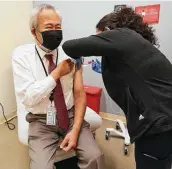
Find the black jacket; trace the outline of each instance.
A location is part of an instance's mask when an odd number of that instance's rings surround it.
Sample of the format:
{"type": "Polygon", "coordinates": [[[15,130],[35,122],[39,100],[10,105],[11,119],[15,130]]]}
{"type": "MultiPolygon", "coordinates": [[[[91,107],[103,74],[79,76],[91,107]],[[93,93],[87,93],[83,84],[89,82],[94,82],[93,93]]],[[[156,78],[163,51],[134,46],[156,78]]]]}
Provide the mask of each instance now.
{"type": "Polygon", "coordinates": [[[172,129],[172,66],[168,59],[155,47],[151,43],[146,40],[139,34],[129,29],[121,28],[88,37],[65,42],[62,47],[65,53],[73,58],[78,58],[81,56],[87,57],[88,56],[102,56],[102,73],[105,86],[111,98],[119,105],[126,115],[127,121],[127,125],[132,142],[144,135],[148,135],[170,130],[172,129]]]}

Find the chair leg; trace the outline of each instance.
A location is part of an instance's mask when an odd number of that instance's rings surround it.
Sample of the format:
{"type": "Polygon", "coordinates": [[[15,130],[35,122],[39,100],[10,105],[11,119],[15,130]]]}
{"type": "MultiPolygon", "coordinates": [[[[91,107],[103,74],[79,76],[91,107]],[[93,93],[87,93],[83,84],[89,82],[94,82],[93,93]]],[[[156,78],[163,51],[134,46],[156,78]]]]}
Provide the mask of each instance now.
{"type": "Polygon", "coordinates": [[[124,124],[121,120],[117,119],[117,121],[115,127],[116,128],[106,128],[105,133],[105,139],[108,140],[109,140],[110,137],[119,137],[123,139],[124,139],[124,154],[127,155],[128,155],[129,151],[128,147],[130,144],[130,137],[127,129],[124,124]]]}

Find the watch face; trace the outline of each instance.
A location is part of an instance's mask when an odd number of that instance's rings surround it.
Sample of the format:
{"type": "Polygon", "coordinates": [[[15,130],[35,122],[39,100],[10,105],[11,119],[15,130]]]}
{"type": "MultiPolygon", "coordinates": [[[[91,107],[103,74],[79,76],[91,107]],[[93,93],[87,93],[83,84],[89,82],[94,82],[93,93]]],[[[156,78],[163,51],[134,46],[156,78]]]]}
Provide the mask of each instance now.
{"type": "Polygon", "coordinates": [[[126,5],[115,5],[114,8],[114,12],[117,12],[121,10],[121,9],[126,7],[126,5]]]}

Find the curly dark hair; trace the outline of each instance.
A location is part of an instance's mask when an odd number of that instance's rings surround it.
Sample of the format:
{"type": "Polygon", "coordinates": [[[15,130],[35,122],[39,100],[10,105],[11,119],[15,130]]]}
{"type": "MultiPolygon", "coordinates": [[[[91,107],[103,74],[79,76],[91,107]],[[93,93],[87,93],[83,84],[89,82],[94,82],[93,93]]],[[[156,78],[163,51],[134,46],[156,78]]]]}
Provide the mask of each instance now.
{"type": "Polygon", "coordinates": [[[130,7],[125,7],[120,10],[121,11],[115,12],[113,12],[104,16],[98,23],[96,26],[97,29],[101,31],[105,31],[107,27],[108,28],[111,30],[117,28],[128,28],[133,30],[140,34],[144,38],[154,45],[155,45],[159,46],[157,42],[157,39],[154,33],[156,31],[151,26],[146,23],[143,22],[143,19],[141,15],[135,13],[135,11],[130,7]]]}

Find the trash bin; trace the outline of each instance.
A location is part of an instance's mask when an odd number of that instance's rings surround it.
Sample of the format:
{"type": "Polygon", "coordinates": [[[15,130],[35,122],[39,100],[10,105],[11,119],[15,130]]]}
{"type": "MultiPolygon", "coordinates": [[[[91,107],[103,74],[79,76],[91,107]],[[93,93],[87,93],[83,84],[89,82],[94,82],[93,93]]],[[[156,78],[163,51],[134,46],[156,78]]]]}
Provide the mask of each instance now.
{"type": "Polygon", "coordinates": [[[102,88],[97,87],[93,86],[89,86],[85,85],[84,87],[85,93],[86,91],[87,101],[87,106],[89,107],[97,113],[99,114],[100,108],[100,102],[102,90],[102,88]]]}

